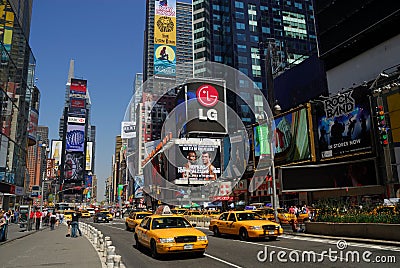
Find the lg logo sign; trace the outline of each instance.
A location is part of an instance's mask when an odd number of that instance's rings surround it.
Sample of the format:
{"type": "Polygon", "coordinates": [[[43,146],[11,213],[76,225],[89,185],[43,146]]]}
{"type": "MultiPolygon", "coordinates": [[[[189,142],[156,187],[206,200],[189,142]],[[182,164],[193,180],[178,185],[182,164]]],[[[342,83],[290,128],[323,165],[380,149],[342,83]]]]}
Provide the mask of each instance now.
{"type": "MultiPolygon", "coordinates": [[[[197,99],[200,104],[204,107],[209,108],[213,107],[217,104],[218,100],[218,92],[215,87],[212,86],[207,84],[204,84],[197,89],[196,94],[197,99]]],[[[199,120],[204,120],[217,121],[218,119],[218,115],[217,110],[213,109],[207,109],[206,111],[206,115],[204,115],[204,111],[203,109],[199,109],[199,120]]]]}

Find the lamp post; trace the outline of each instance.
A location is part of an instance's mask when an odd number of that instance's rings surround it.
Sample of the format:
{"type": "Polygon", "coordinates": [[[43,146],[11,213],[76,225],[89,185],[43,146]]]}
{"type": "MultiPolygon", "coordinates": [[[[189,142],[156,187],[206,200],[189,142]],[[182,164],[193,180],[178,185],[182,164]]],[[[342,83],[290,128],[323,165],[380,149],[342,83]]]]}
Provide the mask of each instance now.
{"type": "MultiPolygon", "coordinates": [[[[46,176],[46,171],[43,171],[42,175],[41,192],[40,210],[41,214],[40,223],[40,228],[38,229],[41,229],[43,225],[43,209],[44,191],[44,184],[46,179],[45,174],[46,176]]],[[[45,143],[41,143],[43,144],[40,144],[40,147],[45,149],[45,159],[47,159],[47,154],[49,150],[49,149],[45,143]]]]}

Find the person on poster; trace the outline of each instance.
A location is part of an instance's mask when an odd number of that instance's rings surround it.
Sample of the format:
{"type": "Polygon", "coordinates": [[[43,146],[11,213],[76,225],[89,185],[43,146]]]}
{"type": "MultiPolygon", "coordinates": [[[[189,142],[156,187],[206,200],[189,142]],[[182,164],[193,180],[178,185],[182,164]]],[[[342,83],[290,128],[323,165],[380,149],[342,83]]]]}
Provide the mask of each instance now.
{"type": "Polygon", "coordinates": [[[211,157],[210,152],[204,151],[201,156],[202,162],[204,166],[202,174],[203,172],[206,181],[207,180],[216,180],[216,172],[215,174],[216,168],[212,165],[211,161],[211,157]]]}
{"type": "Polygon", "coordinates": [[[194,177],[193,170],[197,164],[197,155],[195,151],[191,150],[189,152],[188,150],[187,157],[188,161],[185,165],[185,170],[182,174],[182,177],[188,179],[188,178],[192,178],[194,177]]]}
{"type": "Polygon", "coordinates": [[[161,49],[160,53],[160,57],[157,59],[162,60],[166,60],[170,63],[173,63],[169,60],[169,56],[166,51],[166,47],[165,46],[161,49]]]}

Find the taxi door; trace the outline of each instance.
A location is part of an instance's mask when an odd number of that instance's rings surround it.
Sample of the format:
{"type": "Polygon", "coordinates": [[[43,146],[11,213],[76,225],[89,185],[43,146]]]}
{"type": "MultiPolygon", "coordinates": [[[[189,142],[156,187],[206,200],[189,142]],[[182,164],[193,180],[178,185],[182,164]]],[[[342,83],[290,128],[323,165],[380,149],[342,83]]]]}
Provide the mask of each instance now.
{"type": "Polygon", "coordinates": [[[227,229],[227,221],[229,214],[228,212],[224,212],[216,222],[216,224],[220,233],[225,234],[226,234],[228,230],[227,229]]]}
{"type": "Polygon", "coordinates": [[[237,228],[236,218],[235,213],[230,213],[230,214],[227,221],[227,229],[226,233],[229,234],[237,234],[236,228],[237,228]]]}
{"type": "Polygon", "coordinates": [[[139,226],[137,230],[138,231],[137,234],[139,241],[141,244],[147,246],[145,247],[150,247],[150,236],[149,231],[150,233],[150,228],[151,218],[145,218],[139,226]]]}

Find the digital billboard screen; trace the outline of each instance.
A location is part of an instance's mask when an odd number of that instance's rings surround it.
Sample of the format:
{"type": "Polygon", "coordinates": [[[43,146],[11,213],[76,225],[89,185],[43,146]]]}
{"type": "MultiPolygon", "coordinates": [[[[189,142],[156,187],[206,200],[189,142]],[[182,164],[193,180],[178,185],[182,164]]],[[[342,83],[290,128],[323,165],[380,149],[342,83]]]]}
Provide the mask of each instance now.
{"type": "Polygon", "coordinates": [[[84,159],[84,155],[83,153],[75,152],[70,152],[65,154],[64,171],[64,180],[67,181],[84,181],[84,164],[85,166],[84,159]]]}
{"type": "Polygon", "coordinates": [[[70,94],[86,95],[87,85],[87,80],[83,80],[79,79],[71,78],[70,90],[70,94]]]}
{"type": "Polygon", "coordinates": [[[69,124],[67,125],[66,142],[66,151],[69,152],[84,152],[85,138],[85,125],[79,125],[69,124]]]}

